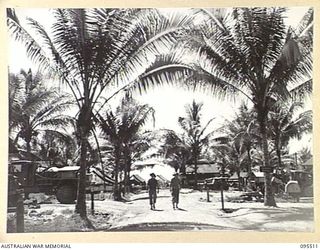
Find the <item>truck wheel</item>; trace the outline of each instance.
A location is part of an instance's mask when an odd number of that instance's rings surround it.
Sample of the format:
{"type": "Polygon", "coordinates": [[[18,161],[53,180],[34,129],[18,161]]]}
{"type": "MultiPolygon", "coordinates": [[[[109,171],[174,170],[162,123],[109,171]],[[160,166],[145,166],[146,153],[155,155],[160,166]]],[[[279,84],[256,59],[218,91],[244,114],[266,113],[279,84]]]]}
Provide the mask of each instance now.
{"type": "Polygon", "coordinates": [[[61,185],[63,186],[59,186],[56,193],[56,197],[59,202],[63,204],[71,204],[75,202],[76,198],[76,189],[74,186],[70,185],[61,185]]]}

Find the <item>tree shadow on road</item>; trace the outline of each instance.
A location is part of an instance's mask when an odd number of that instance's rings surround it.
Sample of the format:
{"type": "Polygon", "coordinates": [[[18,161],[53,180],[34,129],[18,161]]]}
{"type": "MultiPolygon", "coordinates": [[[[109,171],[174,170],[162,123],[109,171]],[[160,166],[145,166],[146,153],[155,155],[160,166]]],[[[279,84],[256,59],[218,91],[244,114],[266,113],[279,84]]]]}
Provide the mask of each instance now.
{"type": "Polygon", "coordinates": [[[181,208],[177,208],[177,210],[182,211],[188,212],[186,211],[189,211],[181,208]]]}
{"type": "MultiPolygon", "coordinates": [[[[150,198],[147,196],[145,197],[141,197],[133,199],[128,201],[129,202],[140,200],[147,200],[150,198]]],[[[162,195],[164,196],[157,196],[157,200],[159,198],[167,198],[172,196],[168,196],[162,195]]]]}

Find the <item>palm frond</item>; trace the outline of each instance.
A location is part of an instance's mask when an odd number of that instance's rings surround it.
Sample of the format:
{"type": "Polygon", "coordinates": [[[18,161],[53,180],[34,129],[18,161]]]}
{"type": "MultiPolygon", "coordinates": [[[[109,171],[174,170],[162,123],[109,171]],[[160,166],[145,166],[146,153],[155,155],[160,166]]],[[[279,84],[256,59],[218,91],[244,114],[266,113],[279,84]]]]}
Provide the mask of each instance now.
{"type": "Polygon", "coordinates": [[[27,31],[27,30],[22,27],[13,9],[8,9],[7,14],[7,24],[9,29],[15,40],[16,40],[22,43],[26,48],[27,56],[32,60],[40,65],[42,69],[50,69],[50,64],[42,48],[37,42],[27,31]]]}

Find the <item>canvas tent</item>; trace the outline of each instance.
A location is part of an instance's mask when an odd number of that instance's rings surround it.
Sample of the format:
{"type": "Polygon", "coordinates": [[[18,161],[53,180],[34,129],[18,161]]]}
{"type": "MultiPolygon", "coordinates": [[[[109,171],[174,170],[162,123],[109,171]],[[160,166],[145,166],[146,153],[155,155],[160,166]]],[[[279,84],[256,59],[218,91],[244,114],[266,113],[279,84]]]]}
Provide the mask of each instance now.
{"type": "Polygon", "coordinates": [[[133,187],[141,187],[143,189],[147,188],[146,187],[146,182],[141,176],[137,174],[133,174],[130,178],[130,185],[133,187]]]}
{"type": "Polygon", "coordinates": [[[166,179],[166,178],[161,175],[157,175],[158,182],[160,187],[168,187],[170,185],[170,181],[166,179]]]}

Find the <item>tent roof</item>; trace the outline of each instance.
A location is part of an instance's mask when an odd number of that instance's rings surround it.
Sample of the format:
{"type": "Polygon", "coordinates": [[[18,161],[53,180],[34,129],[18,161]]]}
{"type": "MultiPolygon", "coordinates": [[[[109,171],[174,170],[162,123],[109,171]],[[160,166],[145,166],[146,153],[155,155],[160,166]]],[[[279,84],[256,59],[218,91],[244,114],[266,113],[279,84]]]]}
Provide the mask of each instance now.
{"type": "Polygon", "coordinates": [[[256,176],[254,177],[260,178],[264,178],[264,172],[251,172],[256,176]]]}
{"type": "Polygon", "coordinates": [[[301,164],[304,166],[312,166],[313,164],[313,157],[311,157],[311,158],[303,163],[301,164]]]}
{"type": "MultiPolygon", "coordinates": [[[[248,172],[240,172],[240,177],[245,178],[249,177],[248,176],[248,172]]],[[[238,179],[238,174],[236,172],[228,179],[238,179]]]]}
{"type": "Polygon", "coordinates": [[[168,182],[170,180],[168,180],[164,177],[161,175],[157,175],[157,176],[160,180],[164,182],[168,182]]]}
{"type": "Polygon", "coordinates": [[[57,167],[52,167],[47,170],[49,172],[55,172],[70,171],[76,171],[80,169],[80,166],[66,166],[64,167],[59,168],[57,167]]]}
{"type": "MultiPolygon", "coordinates": [[[[197,173],[205,174],[206,173],[219,173],[219,165],[214,163],[213,164],[207,163],[202,163],[204,164],[199,164],[198,167],[197,173]]],[[[190,165],[186,167],[186,173],[190,173],[194,172],[194,165],[190,165]]]]}
{"type": "Polygon", "coordinates": [[[145,181],[142,177],[137,174],[135,174],[131,176],[130,179],[133,180],[134,179],[139,182],[144,183],[145,181]]]}

